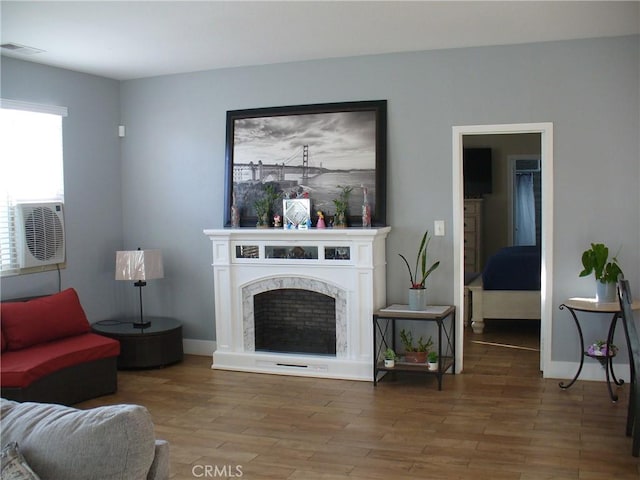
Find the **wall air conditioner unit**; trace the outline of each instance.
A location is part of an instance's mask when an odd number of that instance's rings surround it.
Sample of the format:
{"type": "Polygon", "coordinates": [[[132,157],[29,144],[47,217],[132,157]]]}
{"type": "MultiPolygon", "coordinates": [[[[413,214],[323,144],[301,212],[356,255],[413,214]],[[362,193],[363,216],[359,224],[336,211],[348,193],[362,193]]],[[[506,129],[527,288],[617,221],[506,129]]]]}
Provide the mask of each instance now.
{"type": "Polygon", "coordinates": [[[16,212],[16,233],[18,260],[20,268],[35,267],[63,263],[65,259],[65,237],[63,207],[61,201],[40,203],[20,203],[15,206],[16,212]]]}

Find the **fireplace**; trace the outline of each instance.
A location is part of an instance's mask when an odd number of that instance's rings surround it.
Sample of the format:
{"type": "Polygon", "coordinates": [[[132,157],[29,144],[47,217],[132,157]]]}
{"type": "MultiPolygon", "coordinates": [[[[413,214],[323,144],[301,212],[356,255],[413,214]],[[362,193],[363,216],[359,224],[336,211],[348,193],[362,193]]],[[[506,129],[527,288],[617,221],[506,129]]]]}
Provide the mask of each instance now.
{"type": "Polygon", "coordinates": [[[213,259],[216,342],[212,368],[266,373],[371,380],[373,372],[372,331],[372,315],[374,310],[385,306],[386,296],[385,273],[385,240],[390,227],[366,229],[336,229],[297,231],[278,229],[220,229],[203,231],[213,242],[213,259]]]}

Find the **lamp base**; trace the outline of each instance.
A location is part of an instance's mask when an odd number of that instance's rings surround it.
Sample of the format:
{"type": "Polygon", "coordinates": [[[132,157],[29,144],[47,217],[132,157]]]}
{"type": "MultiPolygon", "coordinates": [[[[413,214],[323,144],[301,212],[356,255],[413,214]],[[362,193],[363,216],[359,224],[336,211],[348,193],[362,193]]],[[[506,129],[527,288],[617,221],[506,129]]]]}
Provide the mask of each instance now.
{"type": "Polygon", "coordinates": [[[133,325],[134,328],[138,328],[142,329],[147,328],[151,326],[151,322],[149,321],[146,321],[142,322],[134,322],[133,325]]]}

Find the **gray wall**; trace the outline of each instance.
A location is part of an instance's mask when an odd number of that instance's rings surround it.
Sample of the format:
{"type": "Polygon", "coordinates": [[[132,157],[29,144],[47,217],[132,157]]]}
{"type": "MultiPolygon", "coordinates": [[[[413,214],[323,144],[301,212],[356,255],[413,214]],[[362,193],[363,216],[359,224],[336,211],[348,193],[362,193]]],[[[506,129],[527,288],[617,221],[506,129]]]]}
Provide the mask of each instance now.
{"type": "MultiPolygon", "coordinates": [[[[63,122],[65,209],[67,268],[61,271],[61,289],[72,287],[76,288],[90,321],[112,316],[122,310],[121,297],[113,281],[115,253],[122,245],[122,210],[120,148],[118,136],[120,85],[118,81],[2,57],[1,70],[1,97],[10,99],[68,107],[68,115],[63,122]]],[[[2,278],[0,286],[2,299],[56,292],[58,288],[58,273],[54,271],[2,278]]]]}
{"type": "MultiPolygon", "coordinates": [[[[155,247],[164,249],[166,276],[145,289],[146,312],[173,315],[185,321],[185,338],[213,340],[213,285],[210,243],[201,229],[222,227],[226,110],[284,105],[378,99],[388,99],[388,136],[387,221],[393,228],[388,241],[388,302],[406,302],[407,275],[397,253],[413,254],[422,231],[438,219],[446,220],[447,236],[433,239],[430,252],[443,263],[428,281],[432,303],[453,303],[452,174],[452,125],[546,122],[554,123],[554,306],[571,295],[592,295],[592,281],[578,278],[580,254],[592,240],[623,247],[620,259],[633,286],[640,280],[640,156],[638,140],[639,120],[639,37],[629,37],[371,56],[210,71],[121,82],[120,89],[120,121],[127,126],[127,137],[121,142],[122,181],[108,177],[113,195],[122,192],[122,226],[114,213],[106,229],[99,215],[93,217],[89,203],[77,206],[82,217],[90,217],[90,225],[110,234],[115,245],[120,237],[124,248],[155,247]]],[[[576,361],[575,329],[568,315],[555,309],[553,359],[576,361]]],[[[35,66],[32,75],[42,76],[42,85],[33,84],[35,91],[49,88],[50,69],[35,66]]],[[[83,282],[97,272],[84,266],[68,280],[83,282]]],[[[110,288],[96,282],[82,287],[97,292],[110,288]]],[[[22,289],[21,280],[7,279],[14,293],[22,289]]],[[[23,70],[24,66],[11,61],[9,68],[23,70]]],[[[95,94],[82,101],[97,101],[95,94]]],[[[94,292],[91,303],[101,296],[94,292]]],[[[95,115],[106,114],[95,107],[95,115]]],[[[92,303],[93,310],[105,307],[92,303]]],[[[100,255],[108,260],[109,250],[100,255]]],[[[109,268],[105,259],[103,273],[109,268]]]]}

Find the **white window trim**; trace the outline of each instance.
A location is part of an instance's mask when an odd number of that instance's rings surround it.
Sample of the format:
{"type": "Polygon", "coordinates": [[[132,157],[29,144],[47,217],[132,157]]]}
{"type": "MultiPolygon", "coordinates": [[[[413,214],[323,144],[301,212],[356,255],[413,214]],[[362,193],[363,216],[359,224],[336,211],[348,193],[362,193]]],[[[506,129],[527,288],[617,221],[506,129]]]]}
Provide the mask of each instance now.
{"type": "Polygon", "coordinates": [[[0,108],[6,109],[21,110],[39,113],[54,114],[64,117],[68,117],[68,108],[60,106],[34,103],[0,98],[0,108]]]}

